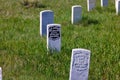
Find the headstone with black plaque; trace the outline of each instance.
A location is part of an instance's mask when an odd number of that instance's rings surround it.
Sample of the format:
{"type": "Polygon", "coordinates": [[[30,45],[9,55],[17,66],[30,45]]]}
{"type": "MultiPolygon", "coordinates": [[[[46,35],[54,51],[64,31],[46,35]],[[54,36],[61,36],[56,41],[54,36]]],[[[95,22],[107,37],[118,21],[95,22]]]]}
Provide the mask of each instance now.
{"type": "Polygon", "coordinates": [[[47,50],[51,53],[56,52],[60,52],[61,50],[61,25],[59,24],[48,24],[47,27],[47,50]]]}
{"type": "Polygon", "coordinates": [[[82,18],[82,7],[79,5],[74,5],[76,6],[72,6],[72,10],[71,23],[73,24],[77,24],[82,18]]]}
{"type": "Polygon", "coordinates": [[[120,0],[116,0],[116,15],[119,15],[120,13],[120,0]]]}
{"type": "Polygon", "coordinates": [[[76,49],[72,49],[71,63],[70,70],[70,75],[69,80],[88,80],[89,67],[90,59],[90,52],[91,54],[90,50],[78,48],[76,49]]]}
{"type": "Polygon", "coordinates": [[[42,36],[46,36],[47,32],[47,24],[53,24],[54,22],[54,12],[50,10],[43,10],[45,11],[41,11],[40,14],[40,35],[42,36]]]}
{"type": "Polygon", "coordinates": [[[105,7],[108,6],[108,0],[101,0],[101,7],[105,7]]]}
{"type": "Polygon", "coordinates": [[[87,7],[88,11],[90,11],[95,8],[95,4],[96,0],[87,0],[87,7]]]}

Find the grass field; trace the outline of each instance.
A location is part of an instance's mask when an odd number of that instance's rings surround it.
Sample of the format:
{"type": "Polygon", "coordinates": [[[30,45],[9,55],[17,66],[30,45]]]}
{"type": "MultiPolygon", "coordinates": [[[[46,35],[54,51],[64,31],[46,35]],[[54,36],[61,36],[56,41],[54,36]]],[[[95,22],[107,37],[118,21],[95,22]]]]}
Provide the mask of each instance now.
{"type": "Polygon", "coordinates": [[[95,9],[93,11],[89,12],[87,10],[86,0],[40,0],[39,6],[26,6],[22,5],[21,0],[0,0],[0,66],[2,67],[3,71],[3,80],[68,80],[69,78],[70,65],[71,57],[71,52],[73,48],[83,48],[91,50],[91,58],[89,76],[89,80],[120,80],[120,16],[117,16],[115,11],[115,7],[114,0],[109,0],[109,4],[108,7],[102,8],[100,6],[100,0],[95,0],[97,1],[95,9]],[[46,45],[46,37],[40,37],[39,26],[39,12],[43,10],[49,10],[49,9],[54,11],[55,23],[57,23],[61,24],[62,28],[62,46],[60,54],[54,53],[56,54],[47,54],[46,45]],[[82,15],[82,20],[79,24],[75,25],[72,25],[70,19],[71,21],[71,7],[74,5],[81,5],[83,10],[82,15]]]}

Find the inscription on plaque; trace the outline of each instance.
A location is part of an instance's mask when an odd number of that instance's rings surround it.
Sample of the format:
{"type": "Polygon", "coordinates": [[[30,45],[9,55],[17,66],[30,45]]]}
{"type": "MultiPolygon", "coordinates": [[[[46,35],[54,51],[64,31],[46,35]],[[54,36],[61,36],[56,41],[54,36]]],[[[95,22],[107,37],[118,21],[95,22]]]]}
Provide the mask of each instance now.
{"type": "Polygon", "coordinates": [[[50,27],[49,30],[49,39],[54,40],[56,40],[60,38],[60,27],[58,26],[52,26],[54,27],[50,27]]]}
{"type": "Polygon", "coordinates": [[[80,53],[76,52],[73,56],[73,63],[72,68],[73,66],[76,70],[77,71],[81,74],[83,72],[86,70],[87,70],[88,62],[88,54],[82,54],[82,52],[78,52],[80,53]]]}

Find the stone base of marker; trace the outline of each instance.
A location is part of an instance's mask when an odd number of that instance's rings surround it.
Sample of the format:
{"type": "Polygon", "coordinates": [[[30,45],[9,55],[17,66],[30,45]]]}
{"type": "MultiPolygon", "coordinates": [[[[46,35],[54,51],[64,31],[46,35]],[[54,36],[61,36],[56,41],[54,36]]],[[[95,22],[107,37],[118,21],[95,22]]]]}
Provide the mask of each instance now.
{"type": "Polygon", "coordinates": [[[47,48],[48,52],[52,53],[55,52],[60,52],[61,50],[61,25],[59,24],[48,24],[47,27],[47,48]]]}
{"type": "Polygon", "coordinates": [[[116,5],[115,3],[116,7],[116,15],[119,15],[120,13],[120,0],[116,0],[116,5]]]}
{"type": "Polygon", "coordinates": [[[82,18],[82,7],[79,5],[74,5],[76,6],[72,6],[72,10],[71,21],[72,24],[76,24],[80,22],[82,18]]]}
{"type": "Polygon", "coordinates": [[[88,80],[89,67],[90,59],[90,52],[91,54],[90,50],[83,49],[79,48],[75,49],[72,49],[71,63],[70,70],[70,75],[69,80],[88,80]]]}
{"type": "Polygon", "coordinates": [[[108,0],[101,0],[101,7],[105,7],[108,6],[108,0]]]}
{"type": "Polygon", "coordinates": [[[96,0],[87,0],[87,7],[88,11],[90,11],[95,8],[95,4],[96,0]]]}
{"type": "Polygon", "coordinates": [[[40,35],[42,36],[46,36],[47,32],[47,24],[53,24],[54,22],[54,12],[50,10],[43,10],[45,11],[41,11],[40,14],[40,35]]]}

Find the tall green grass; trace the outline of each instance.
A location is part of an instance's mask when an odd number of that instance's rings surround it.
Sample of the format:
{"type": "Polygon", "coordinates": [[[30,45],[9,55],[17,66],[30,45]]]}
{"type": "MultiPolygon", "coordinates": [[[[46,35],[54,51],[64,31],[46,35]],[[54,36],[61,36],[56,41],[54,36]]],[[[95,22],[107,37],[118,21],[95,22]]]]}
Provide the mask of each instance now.
{"type": "Polygon", "coordinates": [[[97,1],[96,6],[94,10],[90,12],[87,11],[87,7],[86,2],[85,0],[57,0],[59,1],[51,0],[52,1],[44,0],[40,0],[40,5],[44,5],[40,7],[32,7],[34,6],[27,7],[21,4],[21,0],[1,0],[0,3],[0,66],[2,67],[3,71],[3,80],[68,80],[69,78],[70,64],[71,54],[71,50],[74,48],[85,48],[91,50],[91,59],[90,63],[89,80],[119,80],[120,78],[120,16],[117,16],[115,12],[114,0],[110,1],[108,7],[102,8],[100,6],[100,1],[97,1]],[[53,54],[47,54],[46,45],[46,38],[44,37],[40,37],[39,26],[39,12],[43,10],[47,10],[49,9],[54,11],[55,23],[57,23],[61,24],[62,28],[62,48],[60,54],[55,53],[53,54]],[[72,25],[70,20],[71,18],[71,6],[73,6],[74,5],[81,5],[83,10],[82,15],[82,20],[79,24],[75,25],[72,25]]]}

